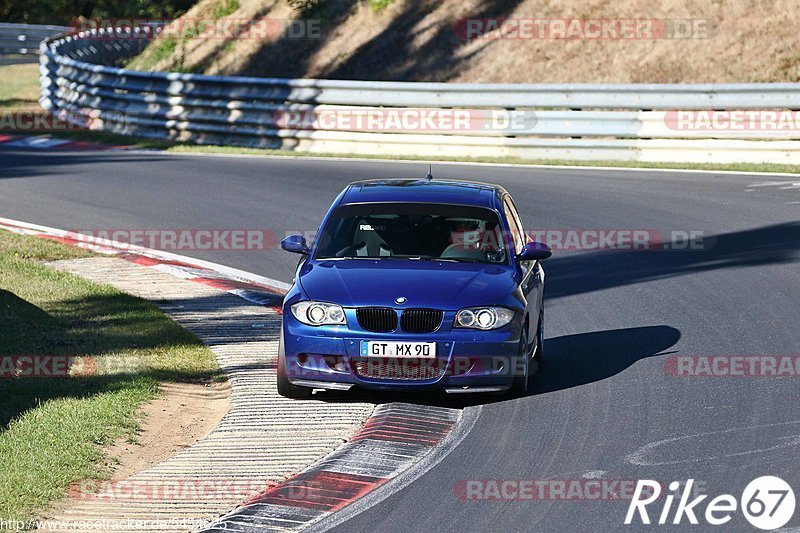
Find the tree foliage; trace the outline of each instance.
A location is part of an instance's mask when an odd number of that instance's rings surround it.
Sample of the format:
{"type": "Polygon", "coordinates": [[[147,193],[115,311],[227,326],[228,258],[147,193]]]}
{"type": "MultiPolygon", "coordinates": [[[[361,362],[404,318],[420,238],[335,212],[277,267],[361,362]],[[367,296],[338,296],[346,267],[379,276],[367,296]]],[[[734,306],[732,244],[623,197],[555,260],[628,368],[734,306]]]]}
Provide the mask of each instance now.
{"type": "Polygon", "coordinates": [[[7,22],[38,24],[56,24],[63,25],[80,18],[142,18],[169,19],[179,16],[195,4],[196,0],[63,0],[0,0],[0,21],[7,22]]]}
{"type": "Polygon", "coordinates": [[[322,0],[287,0],[290,6],[298,13],[303,14],[310,12],[314,9],[318,7],[322,0]]]}

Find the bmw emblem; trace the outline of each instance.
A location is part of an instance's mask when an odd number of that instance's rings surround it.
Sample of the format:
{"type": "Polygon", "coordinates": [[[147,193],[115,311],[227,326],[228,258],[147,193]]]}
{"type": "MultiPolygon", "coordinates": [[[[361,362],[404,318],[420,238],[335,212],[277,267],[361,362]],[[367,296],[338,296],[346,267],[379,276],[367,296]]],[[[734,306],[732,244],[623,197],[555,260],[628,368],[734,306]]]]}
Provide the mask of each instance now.
{"type": "Polygon", "coordinates": [[[397,297],[394,302],[400,305],[404,304],[407,302],[407,298],[403,297],[397,297]]]}

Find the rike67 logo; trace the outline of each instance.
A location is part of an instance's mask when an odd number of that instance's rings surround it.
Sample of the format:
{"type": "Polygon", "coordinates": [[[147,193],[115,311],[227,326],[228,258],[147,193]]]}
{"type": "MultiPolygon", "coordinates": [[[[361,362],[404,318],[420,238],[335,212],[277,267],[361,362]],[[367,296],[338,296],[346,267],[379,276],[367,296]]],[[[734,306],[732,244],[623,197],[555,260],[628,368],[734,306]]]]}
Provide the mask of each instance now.
{"type": "Polygon", "coordinates": [[[783,527],[791,520],[794,514],[796,503],[795,495],[790,485],[780,478],[772,476],[762,476],[749,483],[738,501],[733,495],[725,494],[717,496],[706,502],[708,495],[700,495],[690,500],[693,495],[694,480],[690,479],[685,483],[674,481],[669,484],[667,493],[663,499],[663,507],[657,501],[661,499],[663,490],[661,483],[651,480],[638,480],[624,523],[630,525],[636,521],[637,515],[642,524],[652,524],[651,519],[661,526],[670,523],[674,525],[685,523],[698,525],[703,518],[707,524],[717,526],[727,524],[739,510],[751,525],[762,530],[772,530],[783,527]],[[652,519],[648,511],[658,512],[652,519]],[[673,505],[677,499],[678,503],[673,512],[673,505]]]}

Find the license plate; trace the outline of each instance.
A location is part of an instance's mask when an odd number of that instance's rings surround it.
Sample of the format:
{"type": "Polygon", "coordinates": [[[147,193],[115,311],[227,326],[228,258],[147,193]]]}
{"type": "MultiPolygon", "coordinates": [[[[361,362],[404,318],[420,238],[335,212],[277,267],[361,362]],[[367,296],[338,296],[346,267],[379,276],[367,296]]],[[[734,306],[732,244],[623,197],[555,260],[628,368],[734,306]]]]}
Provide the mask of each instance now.
{"type": "Polygon", "coordinates": [[[436,358],[436,342],[408,342],[386,341],[361,341],[361,357],[393,357],[422,358],[436,358]]]}

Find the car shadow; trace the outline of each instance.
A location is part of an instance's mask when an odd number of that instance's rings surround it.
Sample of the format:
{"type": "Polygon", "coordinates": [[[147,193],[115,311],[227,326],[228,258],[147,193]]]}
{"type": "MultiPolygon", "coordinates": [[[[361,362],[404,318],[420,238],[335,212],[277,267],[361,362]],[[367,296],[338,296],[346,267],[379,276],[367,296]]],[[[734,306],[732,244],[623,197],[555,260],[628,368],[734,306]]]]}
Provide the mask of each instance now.
{"type": "MultiPolygon", "coordinates": [[[[545,339],[545,354],[538,371],[531,378],[528,395],[540,395],[582,386],[609,378],[625,370],[640,360],[660,355],[667,355],[665,351],[675,345],[681,337],[680,331],[670,326],[659,325],[608,330],[569,335],[545,339]]],[[[519,399],[506,394],[467,394],[449,395],[443,392],[398,393],[373,391],[362,389],[353,389],[346,392],[327,391],[314,394],[314,399],[336,402],[366,402],[380,404],[398,402],[421,405],[457,408],[511,401],[519,399]]]]}
{"type": "Polygon", "coordinates": [[[640,360],[663,354],[680,340],[680,331],[670,326],[660,325],[600,331],[562,336],[546,340],[545,345],[545,356],[538,372],[531,380],[532,394],[543,394],[572,388],[607,379],[625,370],[640,360]]]}
{"type": "Polygon", "coordinates": [[[647,251],[627,250],[611,250],[575,253],[557,251],[545,265],[547,273],[547,296],[549,300],[676,277],[726,269],[749,268],[800,262],[800,222],[794,221],[708,236],[697,242],[698,250],[681,250],[681,242],[667,241],[664,245],[664,249],[647,251]],[[586,275],[599,272],[603,275],[586,275]]]}

